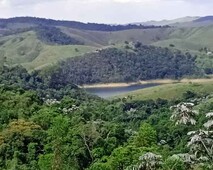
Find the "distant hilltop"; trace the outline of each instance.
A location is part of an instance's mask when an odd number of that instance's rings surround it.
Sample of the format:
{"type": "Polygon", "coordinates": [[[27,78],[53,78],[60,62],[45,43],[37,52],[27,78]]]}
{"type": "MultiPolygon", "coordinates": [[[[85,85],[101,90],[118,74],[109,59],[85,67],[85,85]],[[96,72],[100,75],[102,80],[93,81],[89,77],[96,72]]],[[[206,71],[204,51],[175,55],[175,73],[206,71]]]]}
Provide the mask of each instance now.
{"type": "Polygon", "coordinates": [[[209,25],[213,24],[213,16],[206,16],[202,17],[196,16],[188,16],[184,17],[171,20],[152,21],[140,22],[136,23],[132,23],[132,24],[148,26],[147,25],[159,26],[163,26],[167,25],[172,26],[202,26],[209,25]]]}

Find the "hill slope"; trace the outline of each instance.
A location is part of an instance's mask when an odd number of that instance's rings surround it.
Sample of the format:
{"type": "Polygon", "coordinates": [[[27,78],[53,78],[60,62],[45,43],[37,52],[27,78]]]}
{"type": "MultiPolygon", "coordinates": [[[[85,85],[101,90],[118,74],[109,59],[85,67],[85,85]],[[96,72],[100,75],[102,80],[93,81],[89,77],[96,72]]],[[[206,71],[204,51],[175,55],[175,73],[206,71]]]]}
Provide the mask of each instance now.
{"type": "MultiPolygon", "coordinates": [[[[72,28],[75,22],[59,21],[40,19],[34,18],[32,22],[29,18],[12,18],[14,19],[2,20],[0,27],[0,59],[7,58],[7,64],[21,64],[29,70],[40,69],[64,59],[71,57],[79,56],[97,49],[104,49],[109,47],[113,47],[117,48],[124,47],[128,44],[134,43],[138,41],[145,45],[152,45],[171,48],[171,44],[174,49],[178,49],[195,53],[200,55],[202,54],[198,51],[203,48],[208,48],[208,50],[213,51],[213,26],[203,27],[185,27],[181,28],[175,27],[157,27],[141,29],[136,29],[125,27],[126,30],[114,31],[104,31],[101,29],[97,31],[86,30],[88,25],[84,23],[81,29],[72,28]],[[51,23],[48,26],[44,25],[51,23]],[[43,25],[38,26],[39,23],[43,25]]],[[[206,60],[206,57],[201,57],[201,60],[206,60]]],[[[78,28],[81,24],[77,23],[78,28]]]]}
{"type": "Polygon", "coordinates": [[[130,93],[124,94],[126,95],[117,96],[118,98],[122,97],[131,96],[131,100],[142,100],[153,99],[155,100],[159,98],[164,99],[171,100],[175,100],[183,98],[183,94],[186,94],[188,90],[194,93],[202,95],[204,94],[206,94],[204,95],[213,93],[213,89],[212,82],[213,84],[213,79],[209,79],[211,80],[200,80],[200,82],[192,83],[187,83],[189,82],[184,83],[168,84],[158,86],[144,89],[135,91],[130,93]]]}
{"type": "Polygon", "coordinates": [[[208,16],[200,17],[196,16],[192,17],[191,16],[187,16],[187,17],[180,18],[169,20],[154,21],[150,21],[138,23],[134,23],[137,24],[147,25],[162,26],[166,26],[166,25],[170,26],[174,27],[172,26],[179,27],[197,27],[213,25],[213,16],[208,16]]]}
{"type": "Polygon", "coordinates": [[[151,46],[141,46],[140,47],[138,43],[135,47],[131,47],[127,50],[113,48],[101,50],[95,53],[87,54],[81,57],[75,58],[70,58],[60,64],[58,69],[57,69],[51,73],[52,77],[52,84],[65,84],[74,83],[79,85],[84,84],[101,83],[124,82],[133,82],[141,80],[155,79],[162,78],[172,78],[176,79],[184,76],[188,76],[201,75],[202,73],[201,69],[198,68],[195,63],[195,58],[188,54],[182,54],[180,51],[174,52],[167,49],[151,46]]]}
{"type": "Polygon", "coordinates": [[[150,21],[138,23],[135,24],[150,25],[160,26],[161,24],[161,26],[166,25],[170,25],[179,24],[187,22],[191,22],[196,20],[200,18],[201,17],[191,17],[190,16],[186,17],[180,18],[169,20],[154,21],[150,21]]]}
{"type": "Polygon", "coordinates": [[[136,29],[113,32],[86,31],[79,30],[75,30],[68,28],[62,28],[62,31],[67,34],[88,45],[101,46],[105,46],[113,44],[118,44],[123,43],[126,41],[131,42],[135,42],[139,41],[146,45],[150,44],[158,46],[166,47],[170,47],[170,43],[176,46],[174,47],[181,50],[198,51],[204,47],[206,47],[213,51],[213,26],[206,27],[198,27],[190,28],[192,27],[178,28],[166,28],[144,29],[146,30],[140,29],[136,29]]]}
{"type": "Polygon", "coordinates": [[[213,50],[213,26],[207,26],[209,27],[204,27],[186,28],[179,28],[172,30],[168,36],[168,38],[163,40],[159,40],[159,41],[154,43],[154,45],[165,47],[169,47],[170,43],[171,44],[175,45],[175,49],[176,48],[184,50],[188,50],[197,51],[202,48],[205,47],[209,48],[209,49],[213,50]]]}
{"type": "Polygon", "coordinates": [[[1,59],[5,57],[6,57],[6,63],[11,64],[22,64],[29,70],[38,69],[56,62],[69,57],[78,56],[94,50],[97,48],[95,48],[90,46],[78,45],[48,45],[40,41],[37,37],[35,32],[31,31],[22,33],[19,34],[11,35],[3,37],[0,38],[0,52],[1,50],[0,57],[1,59]]]}

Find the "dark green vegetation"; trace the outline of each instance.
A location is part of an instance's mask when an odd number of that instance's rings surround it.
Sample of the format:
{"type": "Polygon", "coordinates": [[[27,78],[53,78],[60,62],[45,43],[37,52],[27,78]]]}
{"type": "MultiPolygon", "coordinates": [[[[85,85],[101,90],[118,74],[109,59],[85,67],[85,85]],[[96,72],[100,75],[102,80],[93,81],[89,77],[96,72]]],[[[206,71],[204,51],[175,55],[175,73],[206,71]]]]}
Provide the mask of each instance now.
{"type": "MultiPolygon", "coordinates": [[[[63,98],[64,95],[75,95],[79,97],[81,99],[82,95],[84,99],[85,93],[85,92],[80,90],[76,85],[72,84],[70,84],[66,86],[62,86],[59,84],[54,84],[52,83],[47,79],[42,78],[38,73],[39,72],[34,72],[30,74],[28,73],[26,69],[21,66],[19,66],[9,67],[4,65],[0,65],[0,82],[1,86],[9,90],[17,89],[30,90],[36,91],[40,98],[50,98],[59,99],[63,98]]],[[[85,100],[90,99],[88,98],[92,96],[88,96],[85,100]]]]}
{"type": "Polygon", "coordinates": [[[182,78],[185,76],[197,76],[197,77],[202,75],[202,70],[197,67],[195,63],[196,58],[192,56],[188,53],[184,54],[179,51],[174,52],[166,48],[162,48],[151,46],[144,46],[137,42],[133,47],[128,46],[128,50],[120,50],[115,48],[107,49],[102,50],[95,53],[87,54],[82,57],[75,58],[71,58],[61,63],[60,67],[54,71],[51,72],[54,83],[68,84],[72,83],[79,84],[108,83],[113,82],[135,82],[141,80],[158,79],[162,79],[166,78],[175,79],[182,78]]]}
{"type": "Polygon", "coordinates": [[[45,43],[53,45],[55,44],[62,45],[84,45],[81,42],[73,38],[72,38],[64,33],[59,30],[61,29],[54,27],[45,26],[41,26],[36,28],[35,29],[37,33],[38,38],[45,43]]]}
{"type": "MultiPolygon", "coordinates": [[[[167,100],[163,99],[151,100],[137,100],[133,101],[125,98],[111,101],[104,100],[87,94],[74,85],[66,86],[53,84],[47,79],[43,79],[35,72],[30,74],[23,68],[18,66],[13,68],[1,64],[0,91],[0,169],[5,170],[13,169],[20,170],[66,170],[70,169],[75,170],[81,170],[85,169],[94,170],[121,170],[132,169],[137,166],[139,170],[150,170],[150,161],[144,166],[142,156],[149,152],[162,156],[154,161],[160,160],[162,161],[154,164],[155,169],[171,170],[171,168],[176,170],[193,169],[198,169],[198,163],[190,164],[181,159],[173,159],[172,154],[185,153],[189,151],[186,145],[189,138],[186,134],[187,131],[200,128],[205,116],[199,116],[196,118],[199,122],[196,126],[184,125],[177,125],[173,122],[169,120],[172,112],[169,107],[181,101],[190,101],[196,97],[198,111],[202,113],[206,113],[213,110],[213,98],[208,94],[204,101],[199,102],[204,95],[189,91],[177,100],[167,100]]],[[[206,165],[212,162],[207,161],[206,165]]]]}

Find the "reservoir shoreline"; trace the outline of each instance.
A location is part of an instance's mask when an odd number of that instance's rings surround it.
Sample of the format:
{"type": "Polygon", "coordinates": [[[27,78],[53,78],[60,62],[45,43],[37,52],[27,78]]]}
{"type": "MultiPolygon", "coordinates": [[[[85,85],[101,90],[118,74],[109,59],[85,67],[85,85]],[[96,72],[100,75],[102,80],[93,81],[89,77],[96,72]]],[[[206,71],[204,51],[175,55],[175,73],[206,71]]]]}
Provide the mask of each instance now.
{"type": "Polygon", "coordinates": [[[86,84],[78,87],[82,88],[87,88],[85,89],[94,88],[110,88],[123,87],[127,87],[137,85],[155,84],[165,84],[182,83],[193,83],[208,82],[213,80],[213,78],[203,78],[201,79],[183,79],[179,80],[167,79],[160,79],[152,80],[142,81],[126,83],[108,83],[92,84],[86,85],[86,84]]]}

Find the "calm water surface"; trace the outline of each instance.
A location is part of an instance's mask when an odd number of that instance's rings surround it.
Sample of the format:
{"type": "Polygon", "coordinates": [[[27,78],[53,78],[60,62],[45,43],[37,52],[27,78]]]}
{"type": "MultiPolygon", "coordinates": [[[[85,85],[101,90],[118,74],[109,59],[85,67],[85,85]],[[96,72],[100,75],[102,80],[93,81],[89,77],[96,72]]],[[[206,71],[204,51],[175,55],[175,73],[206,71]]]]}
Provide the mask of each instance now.
{"type": "Polygon", "coordinates": [[[123,94],[137,90],[160,85],[161,84],[146,84],[142,85],[133,85],[125,87],[112,87],[94,88],[96,87],[92,88],[85,88],[86,91],[92,94],[94,94],[98,96],[103,98],[107,98],[123,94]]]}

